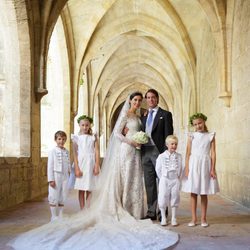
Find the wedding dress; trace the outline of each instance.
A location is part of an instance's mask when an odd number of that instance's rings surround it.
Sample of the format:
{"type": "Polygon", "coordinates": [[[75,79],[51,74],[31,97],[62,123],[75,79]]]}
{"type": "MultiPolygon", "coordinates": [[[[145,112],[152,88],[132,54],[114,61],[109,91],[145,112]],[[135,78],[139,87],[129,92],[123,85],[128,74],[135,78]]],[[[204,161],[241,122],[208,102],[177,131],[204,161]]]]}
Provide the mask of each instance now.
{"type": "Polygon", "coordinates": [[[89,249],[93,250],[128,249],[136,250],[143,249],[165,249],[175,244],[178,240],[178,234],[151,222],[151,220],[137,220],[142,217],[143,207],[143,196],[142,169],[140,159],[140,151],[130,145],[132,135],[140,130],[140,120],[134,116],[128,116],[127,112],[129,108],[129,97],[125,103],[120,114],[110,139],[106,154],[103,162],[98,187],[92,194],[91,204],[89,208],[85,209],[74,215],[66,217],[60,220],[54,221],[20,235],[15,239],[7,244],[15,249],[22,250],[26,249],[41,250],[49,249],[76,250],[89,249]],[[126,136],[122,135],[122,131],[125,125],[129,130],[126,136]]]}
{"type": "Polygon", "coordinates": [[[118,185],[120,185],[121,191],[121,197],[122,207],[134,217],[137,219],[141,219],[144,215],[144,211],[143,176],[141,161],[140,151],[131,145],[132,137],[136,132],[140,131],[141,127],[141,121],[137,115],[130,114],[124,117],[119,125],[114,130],[114,135],[119,138],[121,142],[119,156],[119,164],[120,178],[118,185]],[[122,133],[124,126],[129,129],[125,137],[122,133]]]}

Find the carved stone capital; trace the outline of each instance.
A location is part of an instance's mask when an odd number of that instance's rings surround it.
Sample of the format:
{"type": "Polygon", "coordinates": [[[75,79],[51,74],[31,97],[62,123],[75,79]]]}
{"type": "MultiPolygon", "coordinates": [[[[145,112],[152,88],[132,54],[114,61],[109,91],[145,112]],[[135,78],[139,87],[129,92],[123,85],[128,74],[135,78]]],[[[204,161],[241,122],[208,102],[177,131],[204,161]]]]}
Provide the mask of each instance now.
{"type": "Polygon", "coordinates": [[[40,102],[40,101],[44,95],[48,94],[48,90],[44,88],[36,88],[35,91],[36,102],[40,102]]]}
{"type": "Polygon", "coordinates": [[[230,103],[232,95],[230,92],[221,92],[219,96],[219,98],[221,98],[223,100],[226,107],[230,107],[230,103]]]}

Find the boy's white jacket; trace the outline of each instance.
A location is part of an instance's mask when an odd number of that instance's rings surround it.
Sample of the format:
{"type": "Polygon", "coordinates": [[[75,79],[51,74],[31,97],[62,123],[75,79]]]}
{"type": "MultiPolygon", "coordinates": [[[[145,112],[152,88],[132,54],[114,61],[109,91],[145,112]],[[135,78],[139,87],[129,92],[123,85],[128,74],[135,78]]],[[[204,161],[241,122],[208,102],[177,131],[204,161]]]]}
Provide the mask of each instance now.
{"type": "Polygon", "coordinates": [[[159,179],[163,176],[167,176],[167,172],[170,171],[176,171],[179,178],[181,176],[182,170],[182,155],[176,152],[173,152],[171,155],[167,150],[165,151],[159,155],[156,161],[156,172],[159,179]]]}
{"type": "Polygon", "coordinates": [[[49,152],[48,159],[47,172],[48,178],[48,182],[53,181],[55,181],[54,171],[55,172],[63,173],[63,165],[67,165],[67,171],[70,171],[70,164],[69,151],[66,149],[60,149],[59,147],[55,147],[49,152]],[[66,156],[66,162],[63,162],[63,152],[66,156]]]}

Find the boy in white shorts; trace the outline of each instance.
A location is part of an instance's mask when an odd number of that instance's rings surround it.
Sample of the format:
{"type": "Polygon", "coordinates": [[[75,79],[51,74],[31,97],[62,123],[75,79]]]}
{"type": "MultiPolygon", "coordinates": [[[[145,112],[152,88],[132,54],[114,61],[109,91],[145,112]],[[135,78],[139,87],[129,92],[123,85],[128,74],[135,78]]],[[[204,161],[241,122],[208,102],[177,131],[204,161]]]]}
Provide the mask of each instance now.
{"type": "Polygon", "coordinates": [[[161,223],[162,226],[166,226],[167,224],[165,213],[167,206],[171,206],[172,215],[171,224],[173,226],[177,226],[178,224],[176,220],[176,210],[179,204],[180,200],[180,179],[182,168],[182,158],[181,154],[177,153],[176,151],[178,143],[178,139],[175,135],[170,135],[166,138],[165,142],[168,149],[158,156],[156,163],[156,172],[159,179],[159,186],[158,203],[162,218],[161,223]]]}
{"type": "Polygon", "coordinates": [[[55,141],[57,145],[49,153],[48,158],[47,173],[49,185],[49,193],[48,198],[50,206],[51,214],[51,221],[56,219],[62,217],[63,213],[64,202],[66,197],[67,191],[67,184],[69,176],[70,167],[70,163],[69,152],[64,146],[67,139],[67,134],[63,131],[57,131],[55,134],[55,141]],[[57,217],[57,205],[59,210],[57,217]]]}

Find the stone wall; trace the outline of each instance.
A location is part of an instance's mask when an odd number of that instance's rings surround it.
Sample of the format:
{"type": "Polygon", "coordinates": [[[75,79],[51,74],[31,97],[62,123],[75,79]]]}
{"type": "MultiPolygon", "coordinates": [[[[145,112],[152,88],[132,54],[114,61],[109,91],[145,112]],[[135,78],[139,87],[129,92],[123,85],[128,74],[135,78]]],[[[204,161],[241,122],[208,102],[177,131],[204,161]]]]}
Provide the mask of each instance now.
{"type": "Polygon", "coordinates": [[[250,21],[250,1],[235,1],[235,13],[233,27],[232,60],[231,70],[232,82],[232,97],[230,107],[226,107],[221,99],[218,98],[219,94],[219,80],[218,63],[221,63],[218,59],[214,39],[210,39],[214,36],[209,29],[204,29],[203,48],[199,56],[200,62],[200,84],[199,94],[200,110],[208,116],[207,126],[212,131],[216,131],[217,158],[217,162],[216,166],[221,189],[220,194],[245,206],[250,208],[250,170],[249,166],[250,160],[250,150],[249,146],[250,140],[250,111],[249,107],[250,101],[248,93],[250,93],[250,21]]]}
{"type": "Polygon", "coordinates": [[[40,162],[37,166],[33,164],[30,158],[21,158],[7,157],[5,158],[0,158],[0,211],[20,203],[24,201],[30,200],[36,197],[46,194],[48,189],[47,182],[47,174],[46,172],[47,158],[42,158],[40,162]]]}
{"type": "Polygon", "coordinates": [[[221,145],[222,152],[226,153],[227,159],[222,162],[223,166],[227,173],[222,175],[221,179],[223,187],[223,194],[240,203],[250,208],[250,170],[249,166],[250,162],[250,110],[250,101],[249,97],[250,89],[250,2],[245,0],[241,0],[239,1],[235,1],[235,6],[233,30],[232,64],[232,98],[231,107],[225,115],[224,121],[226,125],[223,131],[224,136],[223,145],[221,145]]]}

